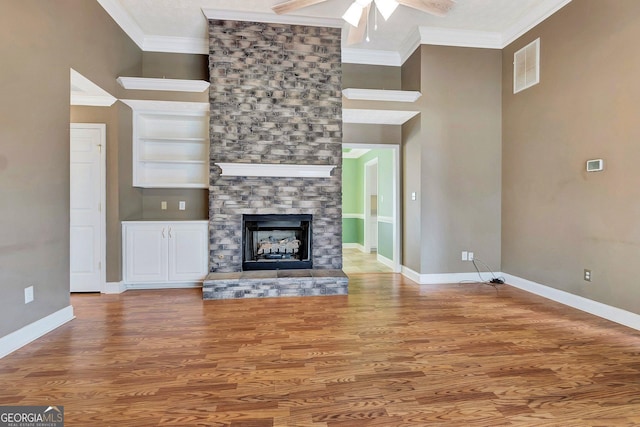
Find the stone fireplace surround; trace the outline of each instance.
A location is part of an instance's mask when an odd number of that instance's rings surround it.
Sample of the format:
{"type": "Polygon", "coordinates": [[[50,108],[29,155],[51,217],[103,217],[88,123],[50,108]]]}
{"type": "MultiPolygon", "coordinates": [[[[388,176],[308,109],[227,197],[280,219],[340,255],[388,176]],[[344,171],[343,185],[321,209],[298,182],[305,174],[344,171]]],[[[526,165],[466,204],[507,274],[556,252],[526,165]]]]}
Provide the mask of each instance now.
{"type": "Polygon", "coordinates": [[[295,295],[347,294],[348,281],[342,270],[342,208],[341,204],[342,138],[340,29],[333,28],[220,20],[209,20],[211,85],[210,90],[211,113],[210,182],[210,274],[203,285],[204,299],[295,295]],[[312,255],[313,270],[242,272],[242,214],[313,214],[312,255]],[[249,168],[253,165],[284,165],[283,170],[293,165],[309,165],[329,167],[331,173],[324,176],[270,176],[286,174],[272,173],[268,176],[238,176],[224,174],[219,164],[235,164],[249,168]]]}

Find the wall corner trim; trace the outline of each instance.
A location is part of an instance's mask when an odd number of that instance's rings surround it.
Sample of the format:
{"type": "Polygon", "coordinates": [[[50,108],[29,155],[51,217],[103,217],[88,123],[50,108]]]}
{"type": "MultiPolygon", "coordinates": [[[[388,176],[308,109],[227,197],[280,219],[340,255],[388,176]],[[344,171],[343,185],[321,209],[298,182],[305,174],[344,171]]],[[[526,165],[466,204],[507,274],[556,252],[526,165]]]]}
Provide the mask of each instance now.
{"type": "Polygon", "coordinates": [[[0,338],[0,359],[11,353],[41,337],[75,318],[74,313],[73,306],[70,305],[57,311],[18,330],[0,338]]]}
{"type": "Polygon", "coordinates": [[[543,297],[577,309],[611,321],[640,331],[640,315],[579,296],[506,273],[498,273],[495,275],[502,275],[505,279],[507,284],[512,286],[543,297]]]}

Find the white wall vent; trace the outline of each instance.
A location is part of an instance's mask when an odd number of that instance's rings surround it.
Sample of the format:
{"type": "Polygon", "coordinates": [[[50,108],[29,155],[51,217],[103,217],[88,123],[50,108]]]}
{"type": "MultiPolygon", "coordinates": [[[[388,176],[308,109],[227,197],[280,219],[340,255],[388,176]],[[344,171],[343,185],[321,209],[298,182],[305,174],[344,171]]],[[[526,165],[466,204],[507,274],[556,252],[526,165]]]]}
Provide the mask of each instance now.
{"type": "Polygon", "coordinates": [[[540,39],[538,38],[526,46],[514,53],[514,94],[519,92],[532,86],[539,83],[540,77],[539,61],[540,53],[540,39]]]}

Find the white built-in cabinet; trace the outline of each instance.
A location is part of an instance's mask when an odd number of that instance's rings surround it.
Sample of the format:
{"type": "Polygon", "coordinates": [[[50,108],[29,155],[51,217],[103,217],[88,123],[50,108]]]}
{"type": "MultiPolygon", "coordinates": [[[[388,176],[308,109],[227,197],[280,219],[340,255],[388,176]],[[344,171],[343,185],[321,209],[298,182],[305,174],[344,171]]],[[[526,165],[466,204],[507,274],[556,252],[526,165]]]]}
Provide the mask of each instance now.
{"type": "Polygon", "coordinates": [[[207,188],[209,173],[209,103],[135,100],[122,100],[133,109],[133,186],[148,188],[207,188]]]}
{"type": "Polygon", "coordinates": [[[125,285],[146,284],[170,285],[172,284],[202,282],[208,273],[208,221],[124,221],[122,225],[123,243],[123,263],[124,281],[125,285]]]}

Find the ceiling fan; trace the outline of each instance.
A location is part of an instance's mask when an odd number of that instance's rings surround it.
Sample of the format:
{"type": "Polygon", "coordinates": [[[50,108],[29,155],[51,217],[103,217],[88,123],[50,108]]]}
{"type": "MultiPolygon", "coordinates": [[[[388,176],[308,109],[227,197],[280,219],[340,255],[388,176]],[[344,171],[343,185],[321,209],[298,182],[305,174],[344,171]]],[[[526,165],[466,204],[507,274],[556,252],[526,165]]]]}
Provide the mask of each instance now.
{"type": "MultiPolygon", "coordinates": [[[[347,38],[347,45],[356,44],[368,39],[367,33],[368,21],[368,17],[373,5],[386,21],[400,4],[402,5],[437,16],[445,16],[455,4],[455,0],[354,0],[342,17],[350,26],[349,32],[347,38]]],[[[328,0],[288,0],[275,5],[271,9],[277,14],[285,14],[303,8],[327,1],[328,0]]]]}

